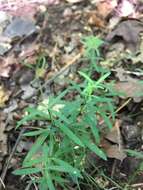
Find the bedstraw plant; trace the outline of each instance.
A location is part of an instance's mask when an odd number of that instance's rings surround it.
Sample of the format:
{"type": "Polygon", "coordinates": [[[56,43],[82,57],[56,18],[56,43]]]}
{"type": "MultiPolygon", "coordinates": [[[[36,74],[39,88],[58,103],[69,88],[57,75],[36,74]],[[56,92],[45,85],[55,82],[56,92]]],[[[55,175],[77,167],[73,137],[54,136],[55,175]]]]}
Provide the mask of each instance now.
{"type": "Polygon", "coordinates": [[[106,81],[110,74],[110,72],[105,71],[99,64],[100,53],[99,49],[103,42],[98,37],[90,36],[83,39],[82,41],[85,48],[85,55],[89,62],[90,68],[85,72],[78,72],[82,82],[76,84],[73,80],[70,84],[68,88],[54,97],[54,96],[49,97],[41,102],[35,107],[30,107],[26,108],[24,117],[17,123],[17,128],[29,122],[33,122],[37,121],[36,124],[42,121],[44,126],[37,126],[34,130],[28,131],[23,135],[25,136],[34,139],[34,144],[27,154],[24,160],[21,168],[14,171],[14,174],[19,175],[25,175],[30,176],[31,182],[38,187],[39,190],[56,190],[58,186],[62,187],[64,189],[68,189],[68,186],[71,182],[77,184],[80,189],[79,181],[83,178],[83,173],[85,169],[85,164],[87,153],[93,152],[103,160],[107,160],[105,152],[100,147],[101,129],[100,122],[104,120],[104,125],[106,125],[108,130],[112,127],[112,121],[114,120],[115,116],[113,101],[114,93],[106,81]],[[72,100],[67,100],[66,95],[73,92],[73,90],[75,95],[72,100]],[[94,73],[98,73],[99,78],[95,80],[93,77],[94,73]]]}

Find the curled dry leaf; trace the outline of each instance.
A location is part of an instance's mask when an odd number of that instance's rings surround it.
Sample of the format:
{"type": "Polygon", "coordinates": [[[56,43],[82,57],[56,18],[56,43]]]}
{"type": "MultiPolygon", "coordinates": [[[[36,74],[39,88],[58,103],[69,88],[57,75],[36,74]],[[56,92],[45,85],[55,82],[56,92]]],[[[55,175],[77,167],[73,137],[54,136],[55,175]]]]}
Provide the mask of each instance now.
{"type": "Polygon", "coordinates": [[[109,133],[105,135],[103,140],[101,144],[101,145],[104,149],[106,153],[109,158],[115,158],[122,161],[126,156],[126,155],[123,149],[123,142],[120,131],[120,121],[118,120],[117,119],[114,126],[109,133]]]}
{"type": "Polygon", "coordinates": [[[138,47],[140,41],[139,36],[140,32],[142,32],[143,30],[143,24],[140,22],[136,20],[128,20],[124,21],[118,24],[116,28],[107,35],[106,40],[109,42],[115,41],[116,40],[117,42],[117,38],[119,40],[123,40],[125,43],[126,47],[132,51],[136,51],[138,47]]]}

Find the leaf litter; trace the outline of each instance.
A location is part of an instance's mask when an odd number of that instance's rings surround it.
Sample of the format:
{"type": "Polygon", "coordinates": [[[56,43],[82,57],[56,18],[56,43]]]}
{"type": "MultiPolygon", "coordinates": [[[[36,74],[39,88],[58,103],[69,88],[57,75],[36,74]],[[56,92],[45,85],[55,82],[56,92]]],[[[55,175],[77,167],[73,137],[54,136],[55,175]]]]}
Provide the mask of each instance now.
{"type": "MultiPolygon", "coordinates": [[[[49,0],[38,1],[34,0],[24,2],[19,0],[15,1],[0,1],[0,10],[4,11],[8,16],[3,20],[4,24],[1,29],[0,44],[3,44],[0,48],[1,55],[0,74],[1,80],[5,88],[1,85],[0,92],[0,110],[6,114],[4,118],[0,119],[0,126],[2,126],[0,131],[1,161],[5,155],[9,155],[8,148],[8,142],[16,141],[17,135],[14,130],[16,123],[23,115],[23,110],[28,104],[33,105],[40,101],[37,92],[37,88],[51,78],[60,70],[73,61],[73,57],[77,56],[79,52],[81,53],[75,61],[76,63],[81,56],[82,50],[80,40],[82,36],[93,34],[98,35],[107,42],[103,50],[105,55],[104,66],[108,67],[112,72],[115,81],[114,88],[123,94],[118,97],[116,104],[122,107],[126,98],[131,98],[133,106],[138,105],[133,114],[142,112],[140,107],[142,102],[143,90],[143,86],[141,81],[143,77],[133,68],[138,67],[142,69],[142,59],[138,57],[142,53],[141,45],[142,41],[141,34],[143,29],[141,20],[142,12],[142,3],[134,0],[110,1],[105,1],[101,0],[95,1],[69,0],[65,1],[49,0]],[[46,71],[41,77],[37,77],[35,69],[38,62],[38,58],[41,54],[45,57],[48,63],[46,71]],[[6,132],[9,128],[10,130],[8,139],[6,132]],[[6,123],[6,115],[11,118],[6,123]],[[42,13],[48,12],[47,15],[42,13]],[[134,56],[137,60],[135,62],[134,56]]],[[[110,162],[112,159],[117,160],[122,164],[128,157],[124,150],[126,147],[135,149],[140,147],[130,141],[135,140],[137,136],[141,139],[137,129],[137,123],[143,121],[137,120],[135,124],[133,120],[129,121],[131,116],[128,115],[130,103],[123,108],[117,117],[121,120],[121,124],[117,119],[111,131],[105,135],[103,134],[103,139],[101,145],[105,151],[109,159],[107,169],[111,171],[113,166],[110,162]],[[122,116],[127,115],[127,119],[125,122],[122,116]]],[[[66,88],[66,79],[71,77],[77,80],[75,74],[78,67],[76,64],[57,79],[54,83],[52,89],[47,85],[44,96],[48,95],[62,89],[66,88]]],[[[13,157],[17,162],[21,157],[21,153],[27,150],[27,146],[31,147],[31,142],[27,143],[21,140],[17,149],[17,153],[13,157]]],[[[119,178],[123,170],[116,166],[121,171],[116,174],[119,178]]],[[[10,168],[14,169],[17,166],[11,162],[10,168]]],[[[83,66],[88,63],[83,61],[83,66]]],[[[19,189],[16,185],[13,189],[19,189]]],[[[7,187],[12,185],[8,182],[7,187]]],[[[4,167],[0,169],[4,172],[4,167]]],[[[95,161],[99,160],[94,157],[95,161]]],[[[138,143],[142,142],[139,139],[138,143]]],[[[130,164],[127,161],[126,165],[130,164]]]]}

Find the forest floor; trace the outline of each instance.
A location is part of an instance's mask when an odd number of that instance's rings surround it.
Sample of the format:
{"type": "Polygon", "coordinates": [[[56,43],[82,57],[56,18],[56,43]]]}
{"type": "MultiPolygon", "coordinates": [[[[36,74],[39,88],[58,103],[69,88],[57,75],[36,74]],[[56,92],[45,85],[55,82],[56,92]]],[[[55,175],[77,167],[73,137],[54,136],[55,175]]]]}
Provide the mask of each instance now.
{"type": "MultiPolygon", "coordinates": [[[[88,156],[88,163],[86,166],[88,172],[94,181],[87,179],[83,180],[80,184],[80,189],[87,190],[106,189],[106,190],[117,189],[130,190],[135,189],[139,190],[143,189],[143,82],[143,24],[142,3],[138,1],[129,1],[125,0],[119,5],[113,5],[112,1],[73,0],[57,2],[51,1],[51,5],[30,6],[23,8],[18,8],[17,11],[12,11],[6,8],[5,12],[0,11],[0,169],[1,173],[0,182],[0,189],[15,190],[39,189],[34,186],[28,186],[29,181],[27,177],[18,177],[11,172],[21,167],[24,157],[31,148],[33,144],[33,140],[23,136],[23,129],[29,129],[27,124],[16,129],[17,122],[23,118],[24,114],[24,109],[29,106],[34,106],[51,95],[57,95],[69,86],[68,80],[78,81],[78,71],[90,67],[88,62],[84,57],[84,44],[81,42],[84,37],[90,37],[94,36],[103,40],[103,44],[99,50],[101,58],[99,64],[108,69],[111,73],[109,81],[114,82],[116,91],[120,90],[125,94],[114,97],[116,115],[115,119],[112,123],[113,128],[106,134],[101,139],[100,145],[107,155],[107,161],[98,158],[95,153],[90,152],[88,156]],[[128,155],[125,149],[134,151],[133,155],[128,155]]],[[[72,181],[68,187],[70,190],[79,189],[72,181]]],[[[95,72],[94,80],[99,77],[95,72]]],[[[63,189],[57,186],[58,190],[63,189]]],[[[34,126],[31,122],[29,126],[34,126]]],[[[3,9],[0,4],[0,9],[3,9]]]]}

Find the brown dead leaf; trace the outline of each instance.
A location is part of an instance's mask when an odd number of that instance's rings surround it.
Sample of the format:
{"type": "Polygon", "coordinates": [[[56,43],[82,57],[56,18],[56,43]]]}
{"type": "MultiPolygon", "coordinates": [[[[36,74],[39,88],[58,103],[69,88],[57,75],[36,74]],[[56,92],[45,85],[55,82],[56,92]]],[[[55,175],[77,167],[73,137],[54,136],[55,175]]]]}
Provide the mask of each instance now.
{"type": "Polygon", "coordinates": [[[0,57],[0,69],[1,73],[0,71],[0,77],[7,77],[5,78],[9,77],[10,73],[12,69],[12,67],[17,65],[17,61],[14,56],[15,55],[11,55],[5,58],[0,57]]]}
{"type": "Polygon", "coordinates": [[[123,149],[123,143],[122,138],[120,132],[120,120],[116,120],[114,127],[109,132],[109,133],[105,135],[103,140],[102,141],[101,145],[104,149],[106,153],[109,158],[115,158],[122,161],[126,156],[126,155],[123,149]]]}
{"type": "Polygon", "coordinates": [[[19,60],[20,62],[23,61],[26,63],[31,64],[35,64],[40,51],[41,51],[40,48],[41,47],[37,44],[34,43],[32,44],[28,47],[23,47],[23,48],[20,54],[19,55],[19,60]]]}
{"type": "Polygon", "coordinates": [[[120,126],[120,121],[118,120],[117,119],[114,126],[110,131],[105,137],[105,138],[113,143],[115,143],[119,145],[122,143],[121,141],[120,126]]]}
{"type": "Polygon", "coordinates": [[[100,1],[97,5],[96,8],[97,6],[97,12],[101,17],[105,19],[106,17],[107,19],[107,17],[114,9],[117,5],[117,0],[109,1],[111,0],[102,0],[104,1],[100,1]]]}
{"type": "Polygon", "coordinates": [[[104,28],[106,23],[105,20],[106,19],[104,19],[99,15],[98,15],[96,11],[91,11],[87,14],[88,20],[88,24],[92,26],[95,26],[101,28],[99,27],[104,28]]]}
{"type": "Polygon", "coordinates": [[[129,19],[131,20],[126,20],[118,24],[116,28],[111,32],[107,35],[106,40],[110,42],[114,41],[116,40],[117,42],[117,38],[124,41],[126,45],[126,47],[132,51],[136,51],[138,47],[140,41],[139,36],[140,32],[142,32],[143,30],[143,24],[140,22],[136,20],[133,20],[129,19]]]}
{"type": "Polygon", "coordinates": [[[5,90],[4,89],[1,85],[0,87],[0,108],[4,107],[5,105],[5,103],[9,98],[10,93],[5,90]]]}
{"type": "Polygon", "coordinates": [[[93,26],[104,28],[107,23],[106,24],[106,19],[108,16],[113,10],[117,4],[117,1],[115,0],[115,3],[113,0],[112,2],[107,0],[106,1],[102,0],[103,1],[99,1],[96,5],[96,10],[90,11],[91,12],[87,13],[88,19],[88,23],[92,26],[93,26]]]}
{"type": "Polygon", "coordinates": [[[122,148],[121,147],[120,149],[118,145],[110,145],[110,146],[105,149],[107,150],[105,150],[108,157],[111,158],[115,158],[122,161],[126,158],[126,155],[122,148]]]}
{"type": "Polygon", "coordinates": [[[106,152],[107,156],[107,157],[112,158],[113,158],[123,161],[123,160],[126,156],[126,153],[125,153],[122,145],[119,146],[118,144],[113,144],[107,140],[105,138],[104,140],[103,138],[102,143],[101,145],[105,152],[106,152]]]}
{"type": "Polygon", "coordinates": [[[138,79],[134,79],[130,80],[122,82],[117,82],[114,87],[114,89],[118,92],[122,94],[118,96],[121,96],[119,97],[126,98],[130,97],[132,98],[136,98],[143,97],[143,82],[141,81],[136,80],[138,79]]]}

